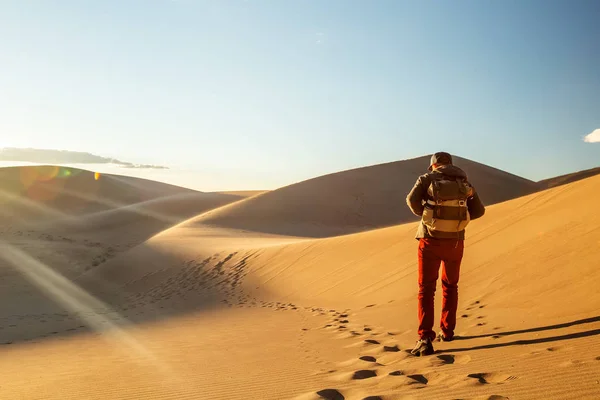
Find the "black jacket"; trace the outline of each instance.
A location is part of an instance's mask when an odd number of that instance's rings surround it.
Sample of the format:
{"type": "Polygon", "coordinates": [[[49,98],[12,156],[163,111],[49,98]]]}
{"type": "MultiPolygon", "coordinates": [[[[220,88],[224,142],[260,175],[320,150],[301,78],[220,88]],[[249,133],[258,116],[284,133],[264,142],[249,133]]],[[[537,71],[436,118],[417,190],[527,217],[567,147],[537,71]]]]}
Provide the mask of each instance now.
{"type": "MultiPolygon", "coordinates": [[[[418,178],[414,186],[408,195],[406,200],[409,207],[414,214],[418,216],[422,216],[424,209],[424,204],[429,197],[427,191],[434,175],[439,174],[454,177],[467,177],[466,173],[458,167],[451,165],[445,165],[432,172],[423,175],[418,178]]],[[[471,220],[482,217],[485,213],[485,207],[481,201],[475,189],[473,196],[467,199],[467,205],[471,220]]],[[[418,229],[416,239],[425,238],[431,238],[436,237],[434,233],[429,231],[425,225],[421,222],[418,229]]],[[[458,239],[462,239],[466,238],[464,230],[459,233],[458,239]]]]}

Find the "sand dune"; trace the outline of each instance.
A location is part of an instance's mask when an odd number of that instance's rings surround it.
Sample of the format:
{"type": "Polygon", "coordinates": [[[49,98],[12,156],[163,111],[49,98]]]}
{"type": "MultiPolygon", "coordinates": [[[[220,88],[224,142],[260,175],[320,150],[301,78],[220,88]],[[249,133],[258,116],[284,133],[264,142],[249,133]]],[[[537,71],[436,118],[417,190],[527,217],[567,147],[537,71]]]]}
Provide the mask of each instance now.
{"type": "MultiPolygon", "coordinates": [[[[44,257],[31,255],[34,242],[2,244],[0,271],[3,275],[0,308],[0,342],[5,350],[0,363],[6,375],[0,391],[9,398],[48,399],[71,397],[83,398],[272,399],[596,399],[600,393],[600,314],[600,229],[600,212],[592,207],[582,211],[581,199],[598,195],[600,177],[593,177],[490,206],[485,217],[468,227],[466,255],[461,277],[458,332],[460,341],[436,344],[436,355],[415,359],[406,352],[414,343],[416,326],[416,223],[411,223],[334,237],[314,239],[305,236],[327,236],[365,226],[326,216],[349,191],[331,197],[319,212],[298,205],[297,187],[261,194],[176,225],[71,280],[61,278],[59,262],[50,256],[60,251],[54,241],[44,257]],[[261,220],[250,215],[253,210],[264,210],[261,220]],[[230,224],[234,215],[245,217],[230,224]]],[[[499,183],[478,186],[489,202],[520,194],[494,192],[506,183],[522,182],[521,191],[532,191],[536,185],[485,167],[472,173],[473,178],[496,175],[499,183]]],[[[301,183],[317,193],[337,180],[334,174],[325,185],[309,181],[301,183]]],[[[161,199],[144,202],[147,211],[163,214],[161,199]]],[[[119,218],[104,221],[118,240],[119,218]]],[[[88,215],[101,227],[104,213],[88,215]]],[[[385,214],[370,213],[371,221],[384,221],[385,214]]],[[[313,191],[303,199],[314,206],[313,191]]],[[[70,261],[84,256],[72,253],[70,261]]]]}
{"type": "Polygon", "coordinates": [[[564,175],[543,180],[538,182],[543,188],[550,188],[574,182],[600,174],[600,167],[594,168],[564,175]]]}
{"type": "Polygon", "coordinates": [[[96,176],[93,172],[71,168],[47,166],[35,167],[20,167],[0,168],[0,239],[15,246],[27,248],[30,254],[55,264],[61,273],[73,276],[99,265],[167,228],[200,213],[240,199],[239,196],[199,192],[171,185],[134,178],[111,175],[96,176]]]}
{"type": "MultiPolygon", "coordinates": [[[[323,176],[265,193],[201,216],[196,222],[201,224],[295,236],[322,237],[350,233],[407,222],[415,219],[405,205],[405,197],[419,175],[425,173],[429,160],[428,156],[414,159],[355,169],[323,176]]],[[[529,194],[538,189],[538,184],[485,165],[457,157],[456,164],[465,169],[486,204],[492,204],[529,194]]]]}
{"type": "Polygon", "coordinates": [[[141,242],[169,227],[177,224],[193,216],[238,200],[236,196],[194,192],[162,197],[103,211],[87,214],[77,219],[68,221],[61,225],[63,231],[85,237],[89,236],[111,243],[132,246],[141,242]]]}
{"type": "MultiPolygon", "coordinates": [[[[170,185],[133,178],[105,175],[96,180],[92,172],[68,168],[42,167],[1,168],[2,185],[0,193],[0,243],[2,247],[0,261],[0,334],[0,343],[9,343],[15,341],[28,342],[62,333],[72,335],[89,326],[82,317],[89,309],[75,313],[63,303],[49,300],[66,290],[70,294],[67,304],[79,303],[81,299],[76,289],[67,285],[70,280],[111,260],[163,230],[197,214],[239,199],[237,196],[202,193],[170,185]]],[[[92,303],[91,309],[97,309],[97,303],[92,303]]]]}
{"type": "Polygon", "coordinates": [[[261,194],[268,192],[269,191],[263,190],[242,190],[240,191],[226,191],[218,192],[216,193],[238,196],[242,198],[252,197],[261,194]]]}
{"type": "Polygon", "coordinates": [[[161,197],[185,193],[191,193],[195,191],[179,187],[138,178],[110,175],[100,175],[96,180],[94,172],[73,168],[50,166],[23,166],[0,168],[0,178],[2,185],[1,199],[5,208],[7,204],[19,207],[19,212],[27,212],[26,208],[17,204],[15,197],[28,199],[34,202],[40,203],[57,211],[69,214],[75,214],[110,209],[120,206],[141,202],[161,197]]]}

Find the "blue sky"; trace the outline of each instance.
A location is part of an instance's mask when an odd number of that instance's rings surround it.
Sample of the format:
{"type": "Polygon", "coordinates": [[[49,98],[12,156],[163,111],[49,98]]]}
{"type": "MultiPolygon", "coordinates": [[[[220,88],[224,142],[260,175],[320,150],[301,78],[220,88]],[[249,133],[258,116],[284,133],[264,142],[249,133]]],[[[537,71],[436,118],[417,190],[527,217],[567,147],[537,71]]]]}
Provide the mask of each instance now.
{"type": "Polygon", "coordinates": [[[134,162],[160,164],[213,176],[226,189],[272,188],[330,172],[415,157],[443,149],[535,180],[600,165],[600,143],[587,143],[582,139],[600,126],[600,2],[590,1],[310,1],[224,1],[165,0],[131,1],[14,1],[0,2],[0,145],[85,151],[134,162]]]}

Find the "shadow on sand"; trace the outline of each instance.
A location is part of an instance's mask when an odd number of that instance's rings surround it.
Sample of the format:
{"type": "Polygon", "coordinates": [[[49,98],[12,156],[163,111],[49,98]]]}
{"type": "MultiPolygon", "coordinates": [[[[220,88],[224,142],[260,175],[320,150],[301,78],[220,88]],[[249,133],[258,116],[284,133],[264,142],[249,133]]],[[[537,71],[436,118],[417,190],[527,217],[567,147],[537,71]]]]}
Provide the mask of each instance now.
{"type": "Polygon", "coordinates": [[[595,322],[600,322],[600,315],[595,317],[587,318],[564,323],[540,327],[531,328],[527,329],[511,331],[503,332],[497,332],[490,334],[477,335],[469,336],[461,336],[460,340],[474,339],[481,338],[497,336],[506,336],[527,333],[532,333],[564,328],[573,326],[595,322]]]}
{"type": "MultiPolygon", "coordinates": [[[[446,349],[438,353],[448,353],[487,349],[502,348],[512,346],[517,346],[546,343],[558,341],[582,338],[600,335],[600,329],[593,329],[585,331],[542,338],[518,340],[509,342],[467,347],[446,349]]],[[[479,338],[494,337],[499,339],[505,336],[527,333],[532,333],[564,328],[590,323],[600,322],[600,316],[588,318],[559,324],[520,330],[511,331],[499,333],[460,337],[460,340],[475,339],[479,338]]]]}

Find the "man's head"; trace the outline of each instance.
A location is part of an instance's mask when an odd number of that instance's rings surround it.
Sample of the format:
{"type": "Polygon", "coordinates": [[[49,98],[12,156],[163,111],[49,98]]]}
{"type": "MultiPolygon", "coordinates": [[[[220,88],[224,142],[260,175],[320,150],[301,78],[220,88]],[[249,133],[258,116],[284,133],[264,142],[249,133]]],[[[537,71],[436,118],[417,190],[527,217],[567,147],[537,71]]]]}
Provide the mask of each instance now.
{"type": "Polygon", "coordinates": [[[433,171],[435,169],[443,165],[451,165],[453,164],[452,157],[449,153],[443,152],[438,152],[434,154],[433,154],[431,158],[429,169],[429,171],[433,171]]]}

